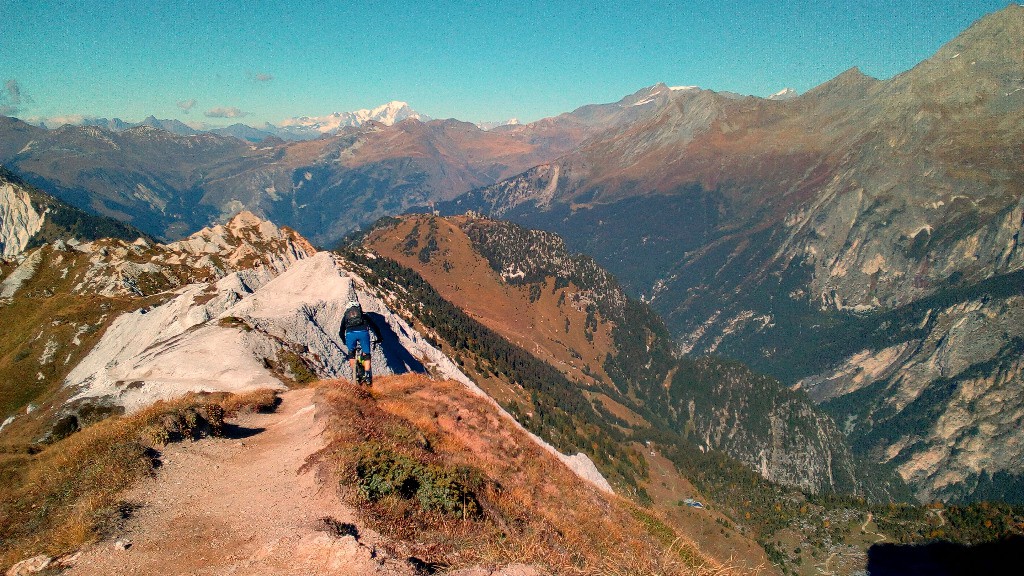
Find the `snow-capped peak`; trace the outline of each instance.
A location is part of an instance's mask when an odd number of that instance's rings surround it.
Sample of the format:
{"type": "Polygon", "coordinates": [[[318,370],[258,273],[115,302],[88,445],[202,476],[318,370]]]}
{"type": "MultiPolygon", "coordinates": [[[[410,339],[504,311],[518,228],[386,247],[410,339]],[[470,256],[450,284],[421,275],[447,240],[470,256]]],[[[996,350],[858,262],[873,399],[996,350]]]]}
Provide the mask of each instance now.
{"type": "Polygon", "coordinates": [[[798,96],[797,92],[793,89],[787,87],[775,93],[768,97],[769,100],[786,100],[794,98],[798,96]]]}
{"type": "MultiPolygon", "coordinates": [[[[406,102],[396,101],[392,101],[375,108],[369,111],[369,118],[387,125],[392,125],[401,120],[412,116],[419,117],[419,114],[412,110],[406,102]]],[[[365,112],[364,109],[358,112],[365,112]]]]}
{"type": "Polygon", "coordinates": [[[332,132],[344,127],[358,127],[370,121],[374,121],[389,126],[409,118],[426,121],[431,119],[415,111],[405,102],[392,101],[371,109],[362,109],[350,112],[336,112],[326,116],[314,117],[303,116],[284,120],[278,126],[283,127],[300,127],[312,129],[324,133],[332,132]]]}
{"type": "Polygon", "coordinates": [[[504,121],[488,121],[476,123],[477,127],[485,131],[504,126],[510,126],[519,125],[520,121],[516,118],[511,118],[504,121]]]}

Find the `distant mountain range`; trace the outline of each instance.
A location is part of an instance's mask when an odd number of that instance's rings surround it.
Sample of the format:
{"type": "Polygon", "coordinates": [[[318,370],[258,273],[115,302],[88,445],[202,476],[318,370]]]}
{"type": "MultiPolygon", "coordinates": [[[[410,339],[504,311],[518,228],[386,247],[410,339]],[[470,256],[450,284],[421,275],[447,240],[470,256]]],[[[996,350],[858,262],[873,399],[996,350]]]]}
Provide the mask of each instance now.
{"type": "Polygon", "coordinates": [[[393,101],[372,109],[364,109],[352,112],[339,112],[319,117],[297,117],[285,120],[277,124],[265,123],[256,127],[241,123],[236,123],[226,127],[205,127],[198,124],[191,126],[175,119],[158,119],[151,115],[141,122],[129,123],[117,118],[112,119],[83,117],[73,119],[39,120],[40,127],[54,129],[65,125],[94,126],[117,132],[140,126],[148,126],[165,130],[175,135],[188,136],[204,132],[233,137],[252,142],[259,142],[268,138],[276,137],[286,140],[307,140],[338,132],[341,128],[361,126],[373,122],[389,126],[406,119],[415,119],[427,122],[430,118],[413,110],[404,102],[393,101]]]}
{"type": "MultiPolygon", "coordinates": [[[[42,128],[55,129],[65,125],[102,127],[112,131],[120,131],[143,125],[163,129],[176,135],[192,135],[202,132],[234,137],[254,144],[270,138],[279,138],[286,141],[309,140],[337,133],[344,128],[358,128],[370,123],[378,123],[388,127],[409,118],[428,123],[432,118],[411,108],[407,102],[392,101],[371,109],[363,109],[347,112],[337,112],[323,116],[300,116],[286,119],[276,124],[266,122],[255,125],[237,123],[224,127],[209,126],[201,122],[188,124],[176,119],[159,119],[151,115],[139,122],[131,123],[121,119],[83,116],[35,119],[30,122],[42,128]]],[[[475,123],[482,131],[521,124],[517,117],[502,121],[483,121],[475,123]]],[[[772,100],[783,100],[795,97],[797,93],[792,88],[786,88],[768,97],[772,100]]],[[[684,91],[698,89],[694,86],[670,87],[671,91],[684,91]]],[[[643,105],[649,103],[641,100],[631,103],[643,105]]],[[[743,97],[736,94],[724,93],[734,97],[743,97]]]]}
{"type": "Polygon", "coordinates": [[[333,113],[327,116],[315,117],[301,117],[285,120],[278,125],[278,129],[286,133],[293,131],[300,134],[307,130],[315,131],[318,135],[328,133],[333,133],[344,127],[359,127],[369,122],[376,122],[388,126],[409,118],[427,122],[432,119],[415,111],[405,102],[393,101],[372,109],[363,109],[352,112],[333,113]]]}
{"type": "MultiPolygon", "coordinates": [[[[410,117],[389,126],[368,118],[361,126],[340,126],[314,140],[290,142],[237,125],[215,132],[196,132],[173,122],[165,124],[153,118],[127,128],[116,121],[99,122],[105,126],[62,126],[50,131],[7,117],[0,117],[0,162],[32,183],[81,208],[129,221],[158,238],[176,239],[245,208],[302,231],[319,245],[330,245],[349,232],[380,217],[445,200],[475,188],[489,184],[570,152],[590,137],[615,126],[631,123],[660,108],[675,92],[662,84],[641,90],[616,103],[585,106],[573,112],[524,125],[510,124],[486,130],[460,120],[420,120],[410,117]],[[257,144],[225,135],[234,133],[257,144]]],[[[380,113],[400,113],[404,107],[380,108],[380,113]]],[[[304,130],[314,130],[312,119],[304,130]]]]}
{"type": "MultiPolygon", "coordinates": [[[[388,127],[409,118],[428,123],[432,118],[413,110],[406,102],[392,101],[375,108],[346,112],[339,112],[317,117],[304,116],[287,119],[277,124],[265,123],[254,126],[242,123],[237,123],[224,127],[205,126],[201,123],[188,124],[175,119],[158,119],[152,115],[139,122],[131,123],[118,119],[82,117],[34,120],[39,127],[53,129],[66,125],[101,127],[116,132],[139,126],[148,126],[162,129],[177,135],[188,136],[203,132],[232,137],[254,143],[274,138],[279,138],[287,141],[310,140],[337,133],[344,128],[358,128],[370,123],[378,123],[388,127]]],[[[514,118],[506,121],[476,123],[483,131],[509,125],[518,125],[519,121],[514,118]]]]}

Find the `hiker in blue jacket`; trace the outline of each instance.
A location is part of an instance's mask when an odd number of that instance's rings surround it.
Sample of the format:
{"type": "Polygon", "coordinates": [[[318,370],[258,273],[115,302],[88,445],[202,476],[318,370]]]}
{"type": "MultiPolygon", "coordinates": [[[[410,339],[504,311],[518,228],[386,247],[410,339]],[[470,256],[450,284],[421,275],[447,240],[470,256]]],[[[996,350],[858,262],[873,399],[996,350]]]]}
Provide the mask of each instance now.
{"type": "Polygon", "coordinates": [[[348,350],[352,370],[358,384],[372,384],[371,360],[371,346],[370,331],[375,337],[377,342],[381,342],[381,332],[373,320],[363,313],[360,303],[353,292],[341,322],[340,333],[348,350]],[[357,342],[361,349],[360,358],[356,359],[355,348],[357,342]]]}

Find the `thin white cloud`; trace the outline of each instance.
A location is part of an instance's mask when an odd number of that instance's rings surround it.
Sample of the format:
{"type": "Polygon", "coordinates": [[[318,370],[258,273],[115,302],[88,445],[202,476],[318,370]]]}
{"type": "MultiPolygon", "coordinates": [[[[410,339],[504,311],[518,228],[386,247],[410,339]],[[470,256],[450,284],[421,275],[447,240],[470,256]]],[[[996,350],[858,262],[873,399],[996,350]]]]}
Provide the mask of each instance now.
{"type": "Polygon", "coordinates": [[[82,125],[88,120],[94,119],[96,117],[78,114],[73,114],[71,115],[55,116],[38,119],[38,122],[32,122],[35,124],[42,123],[48,128],[53,129],[65,125],[73,125],[77,126],[82,125]]]}
{"type": "Polygon", "coordinates": [[[258,73],[253,76],[253,79],[258,82],[267,82],[273,80],[273,75],[265,73],[258,73]]]}
{"type": "Polygon", "coordinates": [[[196,105],[197,101],[193,98],[194,99],[190,99],[177,102],[177,106],[186,113],[186,114],[190,112],[192,108],[196,105]]]}
{"type": "Polygon", "coordinates": [[[238,118],[246,116],[248,113],[241,110],[235,107],[218,107],[209,110],[204,113],[205,116],[211,118],[238,118]]]}
{"type": "Polygon", "coordinates": [[[13,115],[18,113],[23,109],[23,104],[27,104],[33,101],[25,94],[16,79],[10,79],[5,82],[3,87],[0,91],[0,115],[13,115]]]}

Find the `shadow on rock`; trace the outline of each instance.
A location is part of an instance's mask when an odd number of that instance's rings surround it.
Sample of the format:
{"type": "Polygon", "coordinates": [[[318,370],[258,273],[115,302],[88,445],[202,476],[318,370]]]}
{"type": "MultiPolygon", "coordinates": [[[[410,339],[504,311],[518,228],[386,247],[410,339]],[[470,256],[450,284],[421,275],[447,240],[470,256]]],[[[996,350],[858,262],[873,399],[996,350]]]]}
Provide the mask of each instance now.
{"type": "Polygon", "coordinates": [[[944,542],[915,545],[875,544],[868,551],[867,573],[871,576],[908,576],[919,575],[940,576],[993,575],[1015,573],[1024,569],[1024,536],[1012,536],[1001,540],[970,546],[944,542]]]}
{"type": "Polygon", "coordinates": [[[256,435],[265,431],[265,428],[253,428],[241,426],[233,424],[225,423],[222,429],[222,437],[229,439],[245,439],[256,435]]]}
{"type": "Polygon", "coordinates": [[[446,565],[423,560],[414,556],[410,556],[407,561],[412,567],[417,575],[432,575],[445,568],[446,568],[446,565]]]}
{"type": "Polygon", "coordinates": [[[377,313],[367,312],[366,314],[380,329],[382,338],[381,347],[388,366],[392,373],[397,375],[411,372],[422,373],[426,372],[425,368],[422,363],[410,354],[401,343],[397,335],[391,328],[383,316],[377,313]]]}

